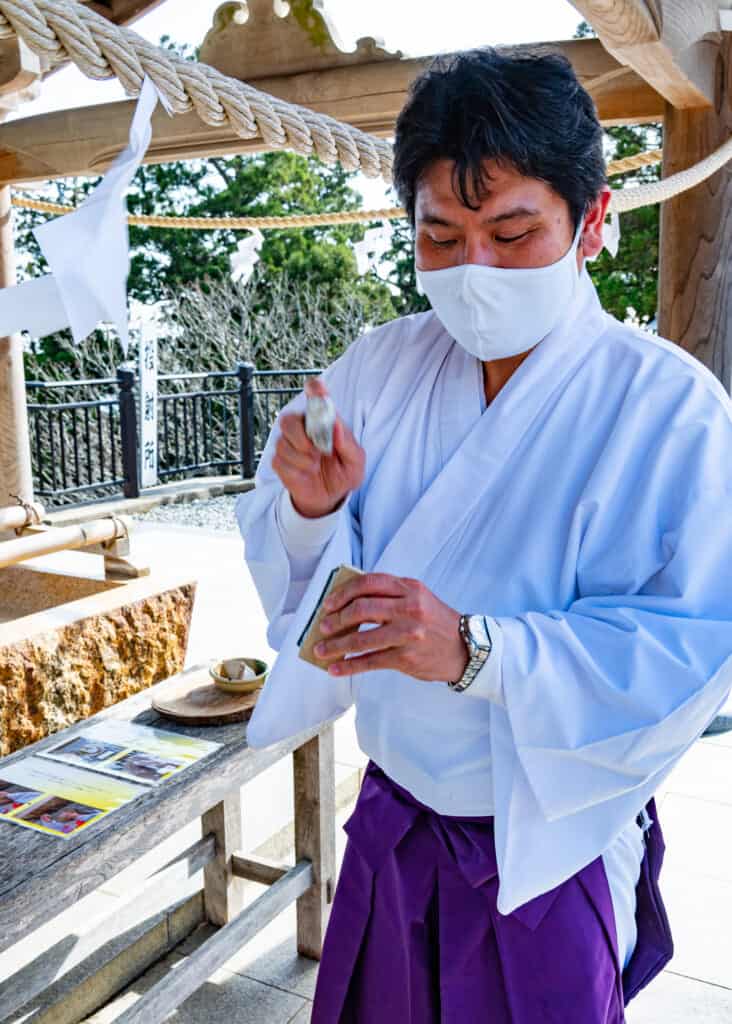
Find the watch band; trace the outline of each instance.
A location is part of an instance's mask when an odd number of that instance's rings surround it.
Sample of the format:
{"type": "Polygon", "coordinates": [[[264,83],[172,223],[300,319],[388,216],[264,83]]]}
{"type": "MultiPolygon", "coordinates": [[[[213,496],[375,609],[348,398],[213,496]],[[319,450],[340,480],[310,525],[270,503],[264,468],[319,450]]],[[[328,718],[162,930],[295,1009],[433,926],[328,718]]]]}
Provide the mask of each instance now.
{"type": "Polygon", "coordinates": [[[464,672],[460,679],[447,683],[448,687],[455,692],[462,692],[469,687],[487,660],[491,652],[492,644],[486,622],[483,616],[483,625],[487,641],[486,645],[478,643],[473,637],[470,627],[471,615],[461,615],[459,623],[460,633],[466,645],[469,655],[469,660],[464,672]]]}

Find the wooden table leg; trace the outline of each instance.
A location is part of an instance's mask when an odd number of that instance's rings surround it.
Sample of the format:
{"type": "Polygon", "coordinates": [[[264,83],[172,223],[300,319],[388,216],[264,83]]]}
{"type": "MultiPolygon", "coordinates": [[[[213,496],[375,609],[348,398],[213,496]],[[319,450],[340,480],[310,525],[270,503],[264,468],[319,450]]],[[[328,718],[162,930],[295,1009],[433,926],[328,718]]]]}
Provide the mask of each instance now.
{"type": "Polygon", "coordinates": [[[204,869],[204,901],[207,920],[214,925],[223,926],[232,920],[242,909],[242,882],[232,873],[232,855],[241,851],[242,841],[241,795],[238,788],[203,815],[201,820],[203,837],[211,833],[216,839],[216,856],[204,869]]]}
{"type": "Polygon", "coordinates": [[[297,900],[297,947],[300,954],[316,959],[320,959],[335,883],[335,783],[333,726],[331,724],[318,735],[293,752],[294,783],[295,856],[296,862],[306,857],[312,862],[315,884],[297,900]]]}

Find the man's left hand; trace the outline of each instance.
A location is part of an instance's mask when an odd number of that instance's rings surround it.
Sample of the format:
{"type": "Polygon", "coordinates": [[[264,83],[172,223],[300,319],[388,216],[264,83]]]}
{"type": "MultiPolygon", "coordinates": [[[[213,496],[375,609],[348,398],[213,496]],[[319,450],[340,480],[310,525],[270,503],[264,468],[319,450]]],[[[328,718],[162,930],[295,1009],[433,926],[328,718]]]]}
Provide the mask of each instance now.
{"type": "Polygon", "coordinates": [[[381,669],[392,669],[426,681],[453,681],[461,678],[468,661],[468,652],[459,631],[460,614],[440,600],[418,580],[370,572],[335,589],[323,605],[328,614],[319,627],[323,638],[315,648],[315,655],[327,664],[331,675],[353,675],[381,669]],[[376,628],[358,631],[363,624],[374,624],[376,628]]]}

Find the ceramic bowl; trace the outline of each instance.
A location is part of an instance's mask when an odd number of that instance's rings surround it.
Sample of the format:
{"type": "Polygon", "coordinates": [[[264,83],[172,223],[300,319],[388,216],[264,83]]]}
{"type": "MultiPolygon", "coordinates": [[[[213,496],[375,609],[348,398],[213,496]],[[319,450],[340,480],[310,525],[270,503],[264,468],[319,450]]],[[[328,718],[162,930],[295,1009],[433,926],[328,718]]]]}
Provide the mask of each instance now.
{"type": "Polygon", "coordinates": [[[210,665],[209,670],[212,680],[216,686],[227,693],[238,694],[251,693],[263,686],[269,668],[266,663],[260,659],[243,657],[245,658],[232,658],[215,661],[210,665]],[[248,665],[256,674],[254,678],[241,679],[242,665],[248,665]]]}

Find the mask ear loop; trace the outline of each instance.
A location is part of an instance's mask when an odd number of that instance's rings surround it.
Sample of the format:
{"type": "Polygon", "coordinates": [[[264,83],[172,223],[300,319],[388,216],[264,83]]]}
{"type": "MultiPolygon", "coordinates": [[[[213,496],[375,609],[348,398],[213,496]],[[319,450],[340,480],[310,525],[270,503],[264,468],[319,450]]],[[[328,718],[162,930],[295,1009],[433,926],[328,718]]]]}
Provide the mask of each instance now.
{"type": "Polygon", "coordinates": [[[417,294],[421,296],[425,295],[425,292],[421,284],[421,282],[417,273],[416,256],[416,238],[413,244],[413,263],[415,271],[415,278],[416,288],[417,294]]]}

